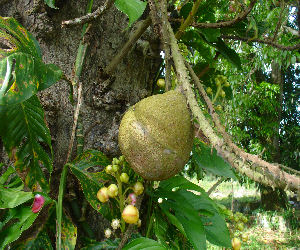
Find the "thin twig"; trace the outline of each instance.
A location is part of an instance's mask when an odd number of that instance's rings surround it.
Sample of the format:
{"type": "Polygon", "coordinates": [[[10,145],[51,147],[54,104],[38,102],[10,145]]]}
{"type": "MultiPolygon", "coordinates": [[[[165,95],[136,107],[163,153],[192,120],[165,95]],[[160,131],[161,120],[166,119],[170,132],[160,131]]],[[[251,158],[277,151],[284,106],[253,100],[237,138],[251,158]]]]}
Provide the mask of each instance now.
{"type": "Polygon", "coordinates": [[[235,36],[227,35],[221,35],[221,38],[227,39],[238,40],[248,42],[256,42],[258,43],[271,45],[273,47],[277,48],[281,50],[293,51],[294,50],[300,49],[300,43],[291,46],[287,46],[279,44],[276,43],[269,40],[263,39],[254,39],[246,37],[235,36]]]}
{"type": "Polygon", "coordinates": [[[222,28],[231,26],[238,23],[239,22],[246,18],[252,10],[257,0],[252,0],[249,5],[245,11],[241,13],[235,18],[233,20],[216,23],[193,23],[192,25],[193,27],[202,28],[222,28]]]}
{"type": "Polygon", "coordinates": [[[99,7],[93,12],[77,18],[71,20],[63,21],[61,25],[62,25],[62,27],[74,25],[84,24],[92,21],[104,14],[113,4],[114,2],[114,0],[107,0],[104,4],[103,6],[99,7]]]}
{"type": "Polygon", "coordinates": [[[71,155],[74,142],[76,131],[79,114],[82,103],[82,84],[80,81],[78,84],[77,102],[76,109],[75,107],[74,115],[72,131],[71,137],[70,139],[68,151],[66,160],[65,164],[66,163],[69,161],[71,155]]]}
{"type": "Polygon", "coordinates": [[[225,179],[224,176],[223,178],[220,178],[207,192],[208,197],[225,179]]]}
{"type": "Polygon", "coordinates": [[[149,17],[147,17],[140,25],[137,29],[129,39],[123,47],[119,52],[111,61],[109,65],[104,69],[104,73],[108,75],[111,75],[113,71],[114,71],[116,67],[124,57],[130,50],[135,44],[137,41],[150,25],[151,23],[151,18],[149,17]]]}

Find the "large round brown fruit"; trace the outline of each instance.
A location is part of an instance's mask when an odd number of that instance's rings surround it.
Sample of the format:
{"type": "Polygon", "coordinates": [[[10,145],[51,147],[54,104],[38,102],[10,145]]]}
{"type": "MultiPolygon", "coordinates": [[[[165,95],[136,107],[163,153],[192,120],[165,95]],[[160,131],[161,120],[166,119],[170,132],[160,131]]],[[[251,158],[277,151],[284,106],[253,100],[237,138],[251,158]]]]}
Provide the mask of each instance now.
{"type": "Polygon", "coordinates": [[[188,160],[192,149],[193,141],[193,132],[190,114],[187,106],[185,97],[178,91],[173,90],[162,94],[156,95],[143,99],[128,110],[125,114],[121,122],[119,130],[119,145],[122,153],[133,169],[137,173],[147,180],[163,180],[171,177],[180,172],[188,160]]]}

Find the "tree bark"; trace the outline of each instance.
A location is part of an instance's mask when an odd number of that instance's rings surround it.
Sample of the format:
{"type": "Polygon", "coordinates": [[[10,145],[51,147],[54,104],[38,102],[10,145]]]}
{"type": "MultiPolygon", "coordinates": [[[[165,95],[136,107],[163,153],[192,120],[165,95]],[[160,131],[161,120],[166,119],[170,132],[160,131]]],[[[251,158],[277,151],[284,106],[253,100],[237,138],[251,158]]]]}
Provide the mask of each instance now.
{"type": "MultiPolygon", "coordinates": [[[[111,157],[120,154],[117,141],[119,122],[126,109],[143,98],[151,94],[154,78],[160,64],[159,39],[153,34],[152,29],[148,28],[136,44],[121,61],[108,79],[101,74],[115,56],[122,48],[136,28],[135,26],[128,28],[128,17],[112,6],[103,16],[93,21],[87,37],[88,49],[81,78],[79,79],[83,86],[83,102],[81,108],[81,115],[85,136],[85,149],[90,148],[97,149],[111,157]]],[[[61,22],[84,15],[88,1],[80,0],[56,1],[56,6],[60,9],[52,9],[46,6],[43,0],[36,12],[33,0],[16,0],[2,3],[0,7],[0,15],[17,17],[18,21],[37,38],[42,50],[44,62],[57,64],[68,78],[72,78],[77,51],[81,37],[82,26],[61,27],[61,22]]],[[[60,174],[61,170],[66,158],[72,128],[74,108],[69,99],[69,87],[66,81],[61,81],[38,94],[46,113],[46,118],[51,132],[54,155],[54,168],[51,181],[52,197],[56,199],[60,174]]],[[[92,211],[87,211],[87,217],[92,228],[95,232],[98,240],[102,239],[104,228],[99,220],[100,216],[92,211]]],[[[68,182],[67,191],[79,187],[75,181],[68,182]]],[[[94,0],[93,10],[104,4],[105,0],[94,0]]],[[[72,191],[81,196],[78,190],[72,191]]]]}

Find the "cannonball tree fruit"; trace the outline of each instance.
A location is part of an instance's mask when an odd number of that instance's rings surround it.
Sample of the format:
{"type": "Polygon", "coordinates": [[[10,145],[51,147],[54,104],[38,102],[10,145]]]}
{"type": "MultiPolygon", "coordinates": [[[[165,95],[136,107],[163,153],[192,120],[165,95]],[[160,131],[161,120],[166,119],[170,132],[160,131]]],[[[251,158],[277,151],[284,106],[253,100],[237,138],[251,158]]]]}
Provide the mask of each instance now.
{"type": "Polygon", "coordinates": [[[108,187],[107,192],[108,196],[112,198],[116,197],[118,194],[118,188],[116,184],[112,184],[108,187]]]}
{"type": "Polygon", "coordinates": [[[104,203],[108,201],[109,199],[108,192],[108,188],[106,187],[102,187],[97,193],[97,198],[98,198],[100,202],[104,203]]]}
{"type": "Polygon", "coordinates": [[[241,246],[241,241],[237,238],[233,238],[232,241],[232,246],[233,250],[240,250],[241,246]]]}
{"type": "Polygon", "coordinates": [[[119,145],[122,153],[134,171],[147,180],[162,180],[170,178],[182,170],[189,158],[193,143],[193,130],[190,113],[186,103],[186,99],[182,93],[178,90],[173,90],[165,93],[156,95],[143,99],[128,110],[123,117],[119,130],[119,145]]]}
{"type": "Polygon", "coordinates": [[[138,222],[139,218],[139,212],[137,208],[135,206],[131,205],[127,205],[123,211],[122,213],[122,217],[126,223],[131,224],[136,224],[138,222]]]}

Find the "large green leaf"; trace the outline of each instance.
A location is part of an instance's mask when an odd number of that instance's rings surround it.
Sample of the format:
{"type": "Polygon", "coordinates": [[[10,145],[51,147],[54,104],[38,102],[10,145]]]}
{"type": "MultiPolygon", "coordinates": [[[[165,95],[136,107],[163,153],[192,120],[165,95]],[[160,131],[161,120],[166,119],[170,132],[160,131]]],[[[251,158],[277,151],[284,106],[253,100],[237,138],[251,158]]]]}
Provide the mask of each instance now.
{"type": "Polygon", "coordinates": [[[162,245],[156,241],[148,238],[140,237],[142,238],[138,238],[134,240],[133,240],[124,247],[123,250],[139,250],[143,249],[146,250],[164,250],[168,249],[166,248],[162,245]]]}
{"type": "Polygon", "coordinates": [[[192,160],[200,167],[216,175],[234,179],[235,180],[236,180],[236,176],[231,167],[228,163],[224,161],[224,159],[217,155],[216,149],[212,149],[198,139],[195,139],[195,142],[193,148],[193,153],[192,160]]]}
{"type": "Polygon", "coordinates": [[[22,233],[24,231],[28,229],[33,223],[37,217],[39,213],[34,213],[32,212],[30,207],[26,207],[21,206],[14,208],[7,211],[5,218],[3,222],[0,222],[1,223],[0,232],[0,249],[2,249],[8,244],[18,239],[22,233]],[[8,223],[12,221],[14,222],[12,223],[8,223]],[[1,231],[1,228],[5,229],[1,231]],[[7,225],[4,227],[2,226],[7,225]]]}
{"type": "Polygon", "coordinates": [[[145,2],[138,0],[116,0],[115,3],[116,7],[121,11],[126,14],[129,18],[129,26],[131,26],[133,22],[135,22],[143,13],[146,7],[147,3],[145,0],[145,2]]]}
{"type": "Polygon", "coordinates": [[[62,71],[57,66],[51,65],[47,65],[42,62],[42,55],[38,43],[34,37],[13,18],[0,17],[0,39],[6,47],[4,48],[0,48],[0,105],[9,105],[16,104],[28,99],[38,91],[50,86],[60,79],[62,75],[62,71]]]}
{"type": "Polygon", "coordinates": [[[53,250],[52,244],[50,239],[46,231],[47,230],[43,230],[34,238],[30,238],[25,241],[20,243],[15,246],[11,247],[12,250],[41,250],[39,249],[48,250],[53,250]]]}
{"type": "Polygon", "coordinates": [[[49,174],[52,172],[52,152],[50,132],[44,121],[44,111],[37,96],[32,96],[31,98],[19,104],[7,106],[3,122],[4,124],[0,131],[0,135],[8,152],[9,152],[10,157],[14,157],[15,161],[15,168],[26,176],[26,185],[34,189],[39,185],[46,193],[49,189],[49,182],[45,177],[43,168],[48,170],[49,174]]]}
{"type": "Polygon", "coordinates": [[[101,167],[108,165],[110,162],[106,156],[101,152],[94,150],[88,150],[83,153],[76,158],[70,166],[71,171],[77,178],[80,182],[84,194],[87,200],[94,209],[101,213],[106,217],[110,217],[110,213],[108,205],[100,202],[97,198],[97,193],[102,186],[103,188],[103,180],[107,180],[111,178],[105,172],[101,172],[93,173],[87,170],[92,167],[103,166],[101,167]]]}

